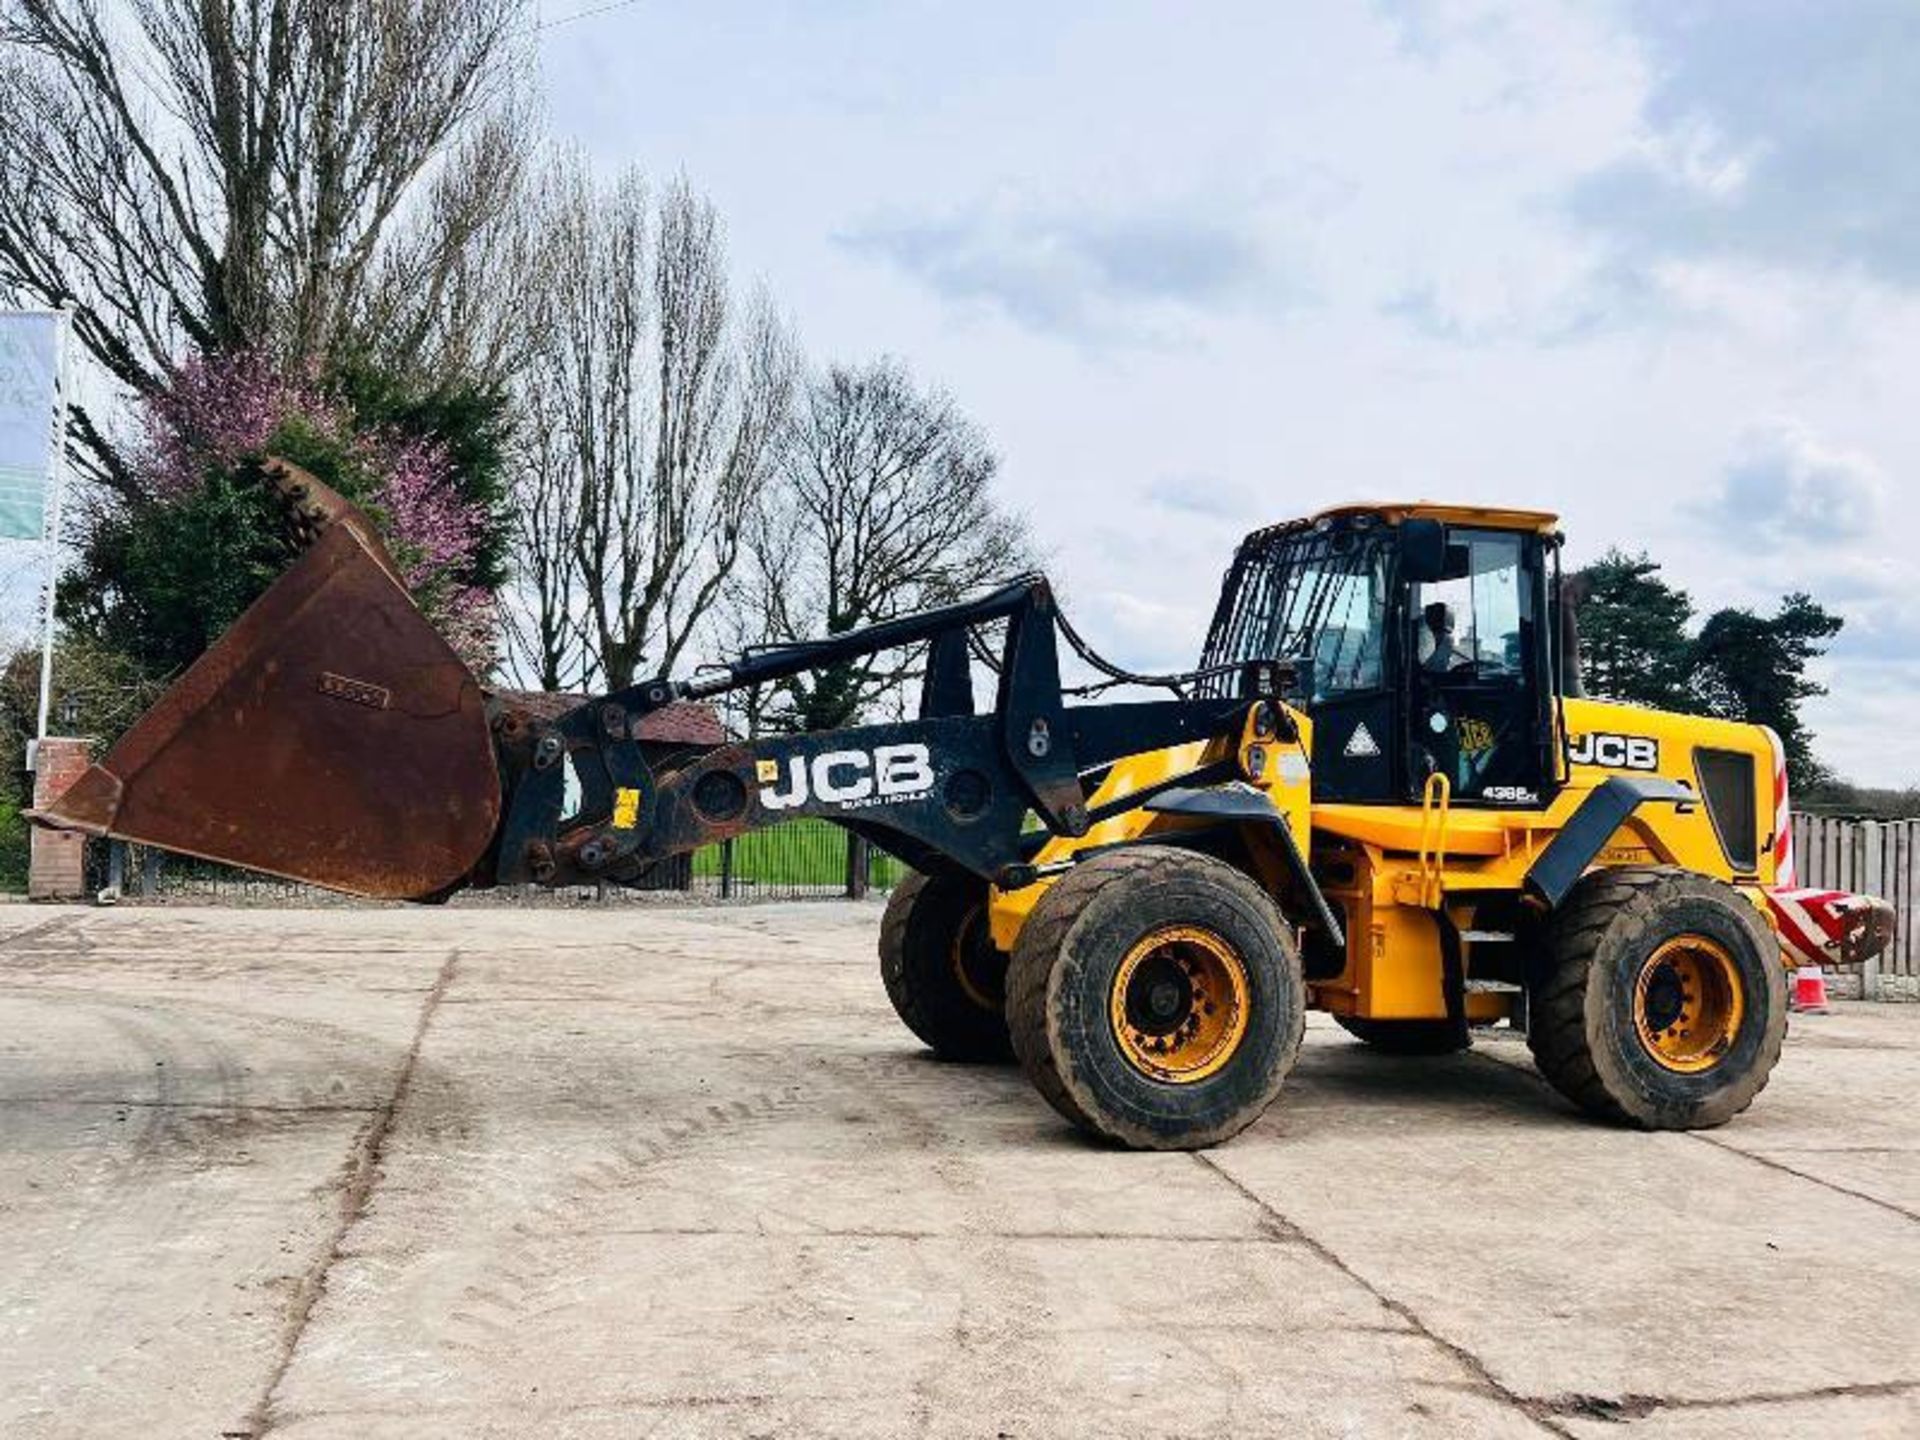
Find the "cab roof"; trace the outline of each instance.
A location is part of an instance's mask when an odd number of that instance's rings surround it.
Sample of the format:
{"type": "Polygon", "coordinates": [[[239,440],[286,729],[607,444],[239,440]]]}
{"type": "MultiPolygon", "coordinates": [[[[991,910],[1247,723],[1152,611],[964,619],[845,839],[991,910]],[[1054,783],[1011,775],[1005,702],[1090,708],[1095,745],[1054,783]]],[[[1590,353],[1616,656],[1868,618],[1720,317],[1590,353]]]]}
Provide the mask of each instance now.
{"type": "Polygon", "coordinates": [[[1396,524],[1407,518],[1429,518],[1448,524],[1551,534],[1557,530],[1559,516],[1550,512],[1510,508],[1444,504],[1423,500],[1392,502],[1354,502],[1322,510],[1296,523],[1310,524],[1329,519],[1374,516],[1389,524],[1396,524]]]}

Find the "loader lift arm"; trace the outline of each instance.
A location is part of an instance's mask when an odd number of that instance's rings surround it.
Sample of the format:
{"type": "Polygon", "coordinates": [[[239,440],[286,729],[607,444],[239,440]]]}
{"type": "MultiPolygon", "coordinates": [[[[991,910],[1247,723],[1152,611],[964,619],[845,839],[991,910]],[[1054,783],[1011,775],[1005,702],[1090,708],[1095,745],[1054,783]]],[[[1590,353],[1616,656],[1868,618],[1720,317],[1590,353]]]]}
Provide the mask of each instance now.
{"type": "MultiPolygon", "coordinates": [[[[1033,879],[1031,859],[1047,835],[1079,836],[1105,815],[1139,807],[1164,785],[1086,808],[1102,768],[1125,756],[1237,734],[1251,707],[1281,693],[1291,667],[1265,661],[1174,676],[1136,676],[1098,658],[1063,619],[1045,577],[1030,574],[987,595],[820,640],[751,652],[710,673],[645,681],[544,720],[488,693],[412,602],[396,566],[363,514],[313,476],[269,458],[260,476],[284,501],[303,549],[298,559],[68,792],[32,817],[39,823],[141,843],[364,896],[433,901],[469,885],[632,882],[655,862],[760,826],[818,815],[857,831],[922,870],[966,873],[1010,887],[1033,879]],[[862,655],[924,643],[929,658],[917,720],[755,740],[704,751],[636,739],[635,721],[661,707],[788,678],[862,655]],[[975,715],[970,659],[984,626],[1005,624],[993,710],[975,715]],[[1066,705],[1067,698],[1144,680],[1179,697],[1157,702],[1066,705]],[[1060,683],[1061,637],[1105,678],[1073,692],[1060,683]],[[1239,698],[1193,696],[1199,682],[1229,669],[1243,676],[1239,698]]],[[[1225,762],[1174,779],[1190,786],[1228,778],[1225,762]]]]}
{"type": "MultiPolygon", "coordinates": [[[[856,831],[923,871],[960,870],[1012,889],[1031,881],[1035,837],[1022,829],[1030,811],[1050,834],[1082,835],[1090,825],[1087,776],[1127,755],[1239,734],[1252,698],[1209,698],[1068,706],[1060,675],[1058,610],[1046,578],[1030,574],[987,595],[822,640],[749,652],[711,675],[647,681],[586,704],[545,725],[510,710],[493,717],[506,806],[487,884],[632,881],[657,861],[751,830],[802,816],[823,817],[856,831]],[[638,718],[671,702],[706,698],[807,673],[847,659],[919,643],[929,646],[919,719],[758,739],[656,764],[633,735],[638,718]],[[973,714],[969,636],[995,621],[1006,623],[995,704],[987,715],[973,714]]],[[[1285,667],[1262,664],[1247,683],[1264,694],[1277,693],[1285,667]]],[[[1146,792],[1118,801],[1120,810],[1135,808],[1152,797],[1146,792]]],[[[1177,778],[1186,784],[1224,776],[1195,774],[1177,778]]],[[[1155,677],[1173,687],[1193,676],[1155,677]]]]}

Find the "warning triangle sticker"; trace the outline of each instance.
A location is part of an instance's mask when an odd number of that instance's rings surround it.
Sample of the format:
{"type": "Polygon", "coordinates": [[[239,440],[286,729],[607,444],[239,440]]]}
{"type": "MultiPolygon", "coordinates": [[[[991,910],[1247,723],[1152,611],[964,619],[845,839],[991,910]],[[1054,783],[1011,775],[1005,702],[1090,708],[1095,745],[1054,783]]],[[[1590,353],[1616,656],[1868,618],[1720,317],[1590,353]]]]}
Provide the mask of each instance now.
{"type": "Polygon", "coordinates": [[[1345,747],[1344,756],[1351,758],[1377,758],[1381,753],[1367,726],[1363,722],[1356,727],[1345,747]]]}

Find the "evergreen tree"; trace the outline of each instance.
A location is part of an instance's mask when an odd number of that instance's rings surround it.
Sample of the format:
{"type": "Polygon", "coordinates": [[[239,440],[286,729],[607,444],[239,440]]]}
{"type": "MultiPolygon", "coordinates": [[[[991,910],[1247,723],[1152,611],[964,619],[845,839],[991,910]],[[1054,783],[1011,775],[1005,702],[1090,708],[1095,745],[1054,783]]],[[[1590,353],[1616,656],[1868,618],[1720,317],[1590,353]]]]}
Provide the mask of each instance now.
{"type": "Polygon", "coordinates": [[[497,592],[508,580],[512,531],[506,453],[511,434],[511,405],[504,392],[457,377],[427,386],[406,379],[362,354],[339,364],[328,376],[328,385],[350,406],[357,429],[372,432],[388,429],[402,439],[443,447],[448,461],[446,478],[463,504],[474,507],[480,522],[467,558],[469,584],[497,592]]]}
{"type": "Polygon", "coordinates": [[[1708,619],[1691,649],[1695,696],[1708,712],[1725,718],[1770,726],[1780,737],[1786,754],[1791,785],[1811,789],[1824,778],[1824,770],[1811,753],[1813,737],[1800,716],[1801,702],[1827,693],[1826,688],[1806,677],[1806,666],[1825,652],[1826,645],[1845,623],[1802,592],[1784,597],[1776,614],[1768,619],[1745,609],[1723,609],[1708,619]]]}
{"type": "Polygon", "coordinates": [[[1688,668],[1690,644],[1686,628],[1694,611],[1688,595],[1659,578],[1660,566],[1643,553],[1631,556],[1617,549],[1611,549],[1572,578],[1576,591],[1585,590],[1578,611],[1585,690],[1594,696],[1670,710],[1684,710],[1689,702],[1688,668]]]}

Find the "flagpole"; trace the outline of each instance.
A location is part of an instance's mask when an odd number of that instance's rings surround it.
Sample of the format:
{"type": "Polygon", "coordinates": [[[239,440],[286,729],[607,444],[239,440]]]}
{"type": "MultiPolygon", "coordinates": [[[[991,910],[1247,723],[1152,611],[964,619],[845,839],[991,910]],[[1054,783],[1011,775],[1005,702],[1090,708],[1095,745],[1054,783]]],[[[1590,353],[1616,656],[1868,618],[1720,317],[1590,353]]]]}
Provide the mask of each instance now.
{"type": "Polygon", "coordinates": [[[49,461],[49,480],[52,491],[49,526],[46,535],[44,625],[40,673],[36,740],[45,740],[48,729],[55,627],[56,590],[59,573],[62,509],[66,479],[66,448],[69,394],[68,356],[71,327],[71,313],[63,309],[57,312],[55,372],[56,394],[53,437],[49,461]]]}

